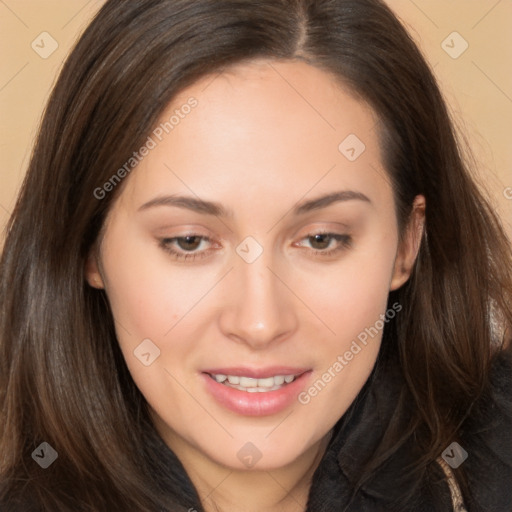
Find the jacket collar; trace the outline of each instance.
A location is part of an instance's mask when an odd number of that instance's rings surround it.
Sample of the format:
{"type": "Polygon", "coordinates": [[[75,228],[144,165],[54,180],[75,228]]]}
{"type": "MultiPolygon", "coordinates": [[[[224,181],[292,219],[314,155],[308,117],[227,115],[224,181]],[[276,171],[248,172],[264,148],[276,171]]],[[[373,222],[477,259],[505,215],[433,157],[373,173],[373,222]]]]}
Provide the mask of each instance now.
{"type": "MultiPolygon", "coordinates": [[[[398,364],[394,364],[390,361],[379,361],[354,402],[334,428],[324,459],[330,467],[328,471],[337,471],[341,482],[348,482],[350,490],[354,488],[363,472],[365,464],[375,458],[376,449],[390,428],[398,426],[406,433],[410,412],[404,417],[399,417],[397,410],[399,405],[403,400],[404,380],[400,372],[398,364]],[[333,467],[336,460],[337,468],[333,467]]],[[[407,472],[406,468],[414,463],[418,455],[412,436],[406,436],[402,446],[373,473],[373,477],[363,482],[359,487],[363,493],[381,502],[390,503],[404,496],[404,490],[413,488],[418,477],[407,472]]]]}

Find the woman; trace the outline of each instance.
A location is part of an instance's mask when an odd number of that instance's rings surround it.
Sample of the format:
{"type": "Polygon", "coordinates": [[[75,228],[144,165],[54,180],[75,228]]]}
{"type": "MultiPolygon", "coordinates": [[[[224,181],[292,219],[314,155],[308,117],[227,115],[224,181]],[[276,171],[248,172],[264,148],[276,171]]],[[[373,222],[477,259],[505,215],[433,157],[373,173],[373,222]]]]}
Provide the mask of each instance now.
{"type": "Polygon", "coordinates": [[[442,97],[425,60],[389,9],[379,0],[290,0],[253,2],[228,0],[108,0],[69,56],[48,105],[25,181],[11,221],[1,264],[1,504],[8,511],[374,511],[508,511],[511,503],[512,450],[510,444],[510,327],[512,323],[512,282],[509,244],[496,216],[466,170],[442,97]]]}

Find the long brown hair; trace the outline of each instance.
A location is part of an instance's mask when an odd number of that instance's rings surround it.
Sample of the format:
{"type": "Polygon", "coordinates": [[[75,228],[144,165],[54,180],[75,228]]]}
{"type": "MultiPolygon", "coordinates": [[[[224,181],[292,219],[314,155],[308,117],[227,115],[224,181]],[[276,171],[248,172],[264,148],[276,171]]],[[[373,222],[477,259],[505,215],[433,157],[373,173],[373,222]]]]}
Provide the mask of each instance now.
{"type": "MultiPolygon", "coordinates": [[[[408,433],[398,429],[382,444],[362,477],[363,482],[399,446],[404,436],[414,432],[422,451],[415,468],[419,475],[455,437],[471,406],[488,385],[491,357],[506,346],[506,326],[512,325],[511,248],[498,219],[467,169],[443,99],[425,59],[389,9],[381,0],[258,0],[108,0],[83,34],[65,64],[48,103],[23,186],[10,222],[0,268],[0,500],[10,504],[35,502],[45,510],[68,512],[99,510],[178,510],[178,505],[200,509],[201,504],[177,458],[162,459],[159,440],[149,420],[143,397],[133,382],[117,344],[112,316],[105,294],[86,285],[83,268],[120,186],[100,200],[95,194],[147,139],[159,116],[176,94],[199,78],[250,58],[299,59],[328,71],[373,107],[380,120],[379,133],[395,198],[398,226],[403,233],[415,195],[426,196],[426,225],[418,259],[409,283],[390,295],[390,303],[398,300],[405,310],[386,329],[383,345],[395,347],[406,384],[398,408],[415,405],[408,433]],[[48,442],[59,454],[58,461],[44,471],[30,459],[39,443],[48,442]]],[[[465,493],[469,493],[462,465],[456,472],[465,493]]]]}

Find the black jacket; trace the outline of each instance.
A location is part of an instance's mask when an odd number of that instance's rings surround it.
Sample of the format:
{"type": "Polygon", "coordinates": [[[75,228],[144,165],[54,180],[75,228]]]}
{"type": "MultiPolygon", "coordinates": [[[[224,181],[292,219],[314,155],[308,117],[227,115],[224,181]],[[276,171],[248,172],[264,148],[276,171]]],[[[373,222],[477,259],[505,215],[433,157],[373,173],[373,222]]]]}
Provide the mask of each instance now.
{"type": "MultiPolygon", "coordinates": [[[[314,476],[306,512],[370,512],[385,511],[444,512],[453,510],[451,496],[444,472],[437,463],[432,464],[419,483],[414,477],[399,484],[398,477],[413,459],[415,452],[415,442],[410,438],[375,475],[372,479],[363,485],[348,508],[350,490],[358,478],[360,469],[365,460],[370,457],[393,416],[398,393],[402,382],[396,371],[390,370],[376,377],[373,383],[367,383],[351,408],[337,426],[325,455],[314,476]],[[414,498],[407,505],[398,509],[399,499],[412,489],[414,498]]],[[[494,359],[492,367],[492,384],[483,397],[477,402],[460,430],[458,442],[469,455],[462,465],[468,476],[472,496],[463,496],[467,512],[512,512],[512,359],[509,353],[502,352],[494,359]]]]}

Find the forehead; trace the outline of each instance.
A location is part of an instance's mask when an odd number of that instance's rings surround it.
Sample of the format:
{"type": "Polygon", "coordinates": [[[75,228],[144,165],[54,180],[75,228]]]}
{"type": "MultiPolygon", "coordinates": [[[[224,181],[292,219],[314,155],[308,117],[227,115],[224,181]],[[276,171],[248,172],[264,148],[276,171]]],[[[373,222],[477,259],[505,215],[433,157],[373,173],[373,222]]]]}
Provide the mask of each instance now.
{"type": "Polygon", "coordinates": [[[318,192],[341,187],[375,189],[386,185],[376,127],[377,117],[371,108],[344,87],[330,74],[300,61],[277,61],[258,60],[234,66],[220,73],[204,77],[180,93],[163,112],[152,136],[155,146],[130,176],[129,195],[137,204],[170,189],[202,196],[215,196],[222,201],[235,190],[241,205],[249,199],[262,201],[264,196],[278,200],[279,193],[299,198],[314,188],[318,192]],[[197,103],[193,109],[185,108],[192,97],[197,103]]]}
{"type": "Polygon", "coordinates": [[[210,141],[223,149],[222,157],[228,156],[231,149],[237,155],[241,148],[234,143],[241,141],[246,152],[262,158],[270,152],[285,154],[289,158],[302,158],[307,151],[301,151],[301,144],[311,145],[323,142],[323,146],[337,156],[339,143],[349,134],[356,134],[371,146],[375,134],[371,133],[377,119],[371,108],[360,100],[330,74],[301,61],[277,61],[258,60],[234,66],[219,74],[205,77],[183,92],[176,98],[162,116],[163,121],[176,109],[185,104],[190,95],[198,99],[199,106],[194,112],[195,119],[172,132],[171,136],[180,144],[190,140],[192,130],[206,143],[210,141]]]}

